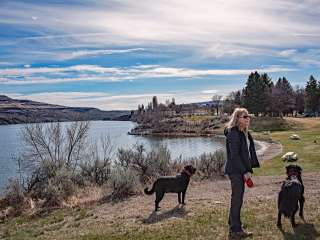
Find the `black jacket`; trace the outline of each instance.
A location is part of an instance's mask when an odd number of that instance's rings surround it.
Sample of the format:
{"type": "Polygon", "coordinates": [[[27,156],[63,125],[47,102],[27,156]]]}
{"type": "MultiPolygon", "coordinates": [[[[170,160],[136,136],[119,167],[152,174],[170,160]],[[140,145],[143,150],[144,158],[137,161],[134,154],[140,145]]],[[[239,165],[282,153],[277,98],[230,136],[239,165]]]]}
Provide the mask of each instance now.
{"type": "Polygon", "coordinates": [[[234,127],[229,129],[227,127],[224,132],[226,139],[227,159],[225,167],[225,174],[244,174],[247,172],[253,172],[252,168],[260,167],[259,161],[258,161],[252,136],[248,132],[248,138],[250,142],[250,147],[248,152],[247,142],[245,134],[238,129],[238,127],[234,127]],[[249,155],[249,150],[250,152],[250,158],[249,155]]]}

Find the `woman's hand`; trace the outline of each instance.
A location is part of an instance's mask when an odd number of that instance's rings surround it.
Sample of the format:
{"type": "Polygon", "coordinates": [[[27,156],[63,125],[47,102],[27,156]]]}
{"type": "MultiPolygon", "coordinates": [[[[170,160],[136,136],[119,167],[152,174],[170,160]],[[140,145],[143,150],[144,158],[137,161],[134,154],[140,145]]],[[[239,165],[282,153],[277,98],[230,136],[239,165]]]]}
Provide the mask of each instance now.
{"type": "Polygon", "coordinates": [[[244,174],[244,177],[245,181],[246,181],[252,177],[252,174],[249,172],[248,172],[244,174]]]}

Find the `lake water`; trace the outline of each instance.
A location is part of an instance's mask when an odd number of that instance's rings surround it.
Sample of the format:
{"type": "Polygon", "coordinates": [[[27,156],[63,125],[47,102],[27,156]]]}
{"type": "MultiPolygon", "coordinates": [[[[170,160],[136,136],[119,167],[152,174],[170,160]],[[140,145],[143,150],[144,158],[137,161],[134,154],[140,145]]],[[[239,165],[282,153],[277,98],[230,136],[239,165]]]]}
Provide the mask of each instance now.
{"type": "MultiPolygon", "coordinates": [[[[126,134],[135,126],[135,123],[127,121],[92,121],[90,124],[89,138],[93,140],[97,140],[103,135],[109,135],[112,140],[112,144],[115,150],[121,147],[124,148],[130,148],[137,144],[144,144],[148,151],[152,148],[156,148],[161,144],[166,144],[171,153],[172,158],[176,158],[181,155],[184,158],[198,156],[204,153],[214,152],[216,150],[223,147],[223,143],[215,138],[203,137],[170,138],[151,137],[135,136],[126,134]]],[[[20,134],[21,128],[23,128],[24,124],[17,125],[0,125],[0,193],[4,188],[4,186],[8,183],[8,179],[17,176],[17,167],[15,162],[12,158],[13,155],[18,155],[24,148],[20,134]]],[[[61,123],[64,125],[70,123],[61,123]]]]}

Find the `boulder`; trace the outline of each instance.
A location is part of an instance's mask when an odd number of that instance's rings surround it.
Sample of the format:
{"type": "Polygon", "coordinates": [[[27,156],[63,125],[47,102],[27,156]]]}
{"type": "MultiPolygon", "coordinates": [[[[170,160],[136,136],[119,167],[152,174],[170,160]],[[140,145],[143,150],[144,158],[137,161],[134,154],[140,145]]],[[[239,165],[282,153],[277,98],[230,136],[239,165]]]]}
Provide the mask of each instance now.
{"type": "Polygon", "coordinates": [[[300,140],[301,139],[299,135],[295,134],[292,134],[289,138],[289,139],[294,140],[300,140]]]}
{"type": "Polygon", "coordinates": [[[293,152],[288,152],[281,157],[281,158],[284,162],[285,161],[291,162],[296,161],[298,160],[298,156],[297,153],[293,152]]]}

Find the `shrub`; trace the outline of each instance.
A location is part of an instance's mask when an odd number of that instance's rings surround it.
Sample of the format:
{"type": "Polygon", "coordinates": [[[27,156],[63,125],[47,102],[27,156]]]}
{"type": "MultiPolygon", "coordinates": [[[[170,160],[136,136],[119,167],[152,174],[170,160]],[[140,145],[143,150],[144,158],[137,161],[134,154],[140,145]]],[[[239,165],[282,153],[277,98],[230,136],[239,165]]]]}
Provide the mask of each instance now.
{"type": "Polygon", "coordinates": [[[96,142],[89,146],[87,150],[86,157],[79,165],[80,170],[77,178],[77,182],[83,184],[87,182],[93,183],[101,186],[102,185],[107,182],[110,177],[111,171],[111,160],[113,149],[110,136],[101,136],[100,142],[96,142]]]}
{"type": "Polygon", "coordinates": [[[32,197],[36,199],[44,199],[44,206],[57,206],[61,205],[62,201],[66,199],[73,194],[75,190],[75,186],[72,180],[73,176],[72,172],[63,167],[59,168],[58,169],[56,165],[49,161],[44,161],[35,172],[38,173],[33,175],[33,180],[28,181],[33,183],[29,190],[32,197]]]}
{"type": "Polygon", "coordinates": [[[59,169],[53,178],[48,179],[48,183],[43,186],[45,188],[41,191],[43,192],[43,196],[45,199],[45,205],[48,206],[59,206],[65,200],[75,192],[75,186],[72,180],[72,174],[68,171],[65,169],[59,169]]]}
{"type": "Polygon", "coordinates": [[[109,160],[107,161],[103,160],[97,159],[92,162],[88,161],[80,164],[80,173],[78,177],[77,176],[78,181],[76,182],[84,184],[83,182],[86,181],[88,182],[97,184],[101,186],[102,185],[107,182],[110,178],[111,170],[111,161],[109,160]]]}
{"type": "Polygon", "coordinates": [[[120,167],[128,169],[130,167],[132,159],[133,153],[133,151],[131,149],[127,150],[123,148],[119,148],[117,154],[117,160],[115,162],[116,165],[120,167]]]}
{"type": "Polygon", "coordinates": [[[25,203],[25,199],[24,192],[23,188],[18,180],[14,180],[10,181],[8,186],[6,190],[6,193],[4,199],[5,205],[10,206],[12,209],[13,210],[9,213],[13,216],[16,216],[21,214],[23,212],[25,203]]]}
{"type": "Polygon", "coordinates": [[[137,193],[138,190],[137,187],[138,184],[135,173],[131,170],[117,166],[113,169],[110,180],[108,184],[112,191],[110,197],[112,201],[113,201],[123,200],[137,193]]]}
{"type": "Polygon", "coordinates": [[[154,177],[162,175],[168,175],[171,171],[170,172],[171,166],[170,168],[171,157],[170,152],[166,146],[161,145],[156,149],[154,149],[148,152],[144,149],[146,148],[142,145],[137,145],[132,149],[127,150],[121,149],[118,150],[118,158],[115,164],[119,167],[128,170],[132,170],[138,176],[141,183],[146,183],[154,177]]]}
{"type": "Polygon", "coordinates": [[[76,172],[79,168],[79,163],[86,158],[87,146],[87,138],[90,125],[88,121],[77,121],[71,123],[64,127],[59,122],[46,124],[28,124],[22,128],[21,135],[23,141],[26,147],[25,151],[18,157],[19,161],[19,169],[22,174],[29,177],[26,182],[27,187],[27,191],[33,197],[37,199],[44,199],[47,201],[54,199],[64,199],[72,193],[74,188],[73,180],[76,172]]]}
{"type": "Polygon", "coordinates": [[[157,176],[169,175],[172,172],[171,157],[170,151],[166,145],[160,145],[157,149],[150,152],[147,157],[149,160],[151,167],[151,174],[157,176]]]}
{"type": "Polygon", "coordinates": [[[222,150],[218,150],[213,153],[206,154],[206,153],[202,154],[200,157],[196,158],[193,159],[195,165],[198,170],[198,174],[203,178],[210,178],[223,175],[223,167],[226,161],[226,155],[224,151],[222,150]]]}

